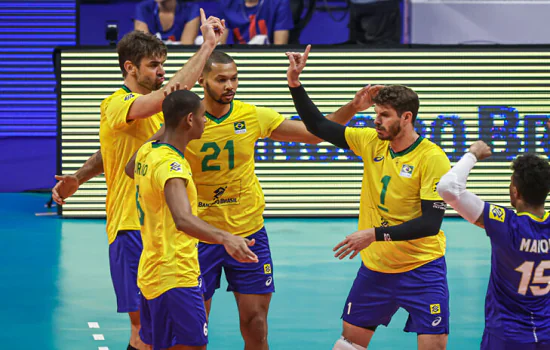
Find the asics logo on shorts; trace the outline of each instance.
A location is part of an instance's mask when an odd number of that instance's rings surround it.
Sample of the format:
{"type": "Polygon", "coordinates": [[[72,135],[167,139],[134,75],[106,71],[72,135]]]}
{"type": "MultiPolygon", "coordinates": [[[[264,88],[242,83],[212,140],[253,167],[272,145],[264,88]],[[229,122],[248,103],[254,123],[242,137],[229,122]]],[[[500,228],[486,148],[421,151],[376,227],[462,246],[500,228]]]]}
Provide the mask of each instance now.
{"type": "Polygon", "coordinates": [[[208,330],[207,323],[204,323],[203,330],[205,336],[208,336],[208,330]]]}
{"type": "Polygon", "coordinates": [[[441,322],[442,321],[442,317],[436,317],[432,323],[433,328],[434,327],[438,326],[441,322]]]}
{"type": "Polygon", "coordinates": [[[265,284],[266,286],[270,286],[272,282],[272,277],[270,276],[267,280],[265,284]]]}

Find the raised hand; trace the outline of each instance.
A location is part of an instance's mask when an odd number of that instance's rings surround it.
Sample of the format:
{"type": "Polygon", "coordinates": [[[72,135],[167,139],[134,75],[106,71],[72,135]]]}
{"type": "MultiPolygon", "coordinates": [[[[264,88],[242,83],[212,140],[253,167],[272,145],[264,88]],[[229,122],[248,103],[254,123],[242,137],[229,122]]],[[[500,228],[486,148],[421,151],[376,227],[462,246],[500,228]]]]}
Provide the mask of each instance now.
{"type": "Polygon", "coordinates": [[[288,83],[290,87],[297,87],[300,85],[299,76],[305,67],[307,62],[308,56],[312,45],[308,45],[305,50],[303,54],[295,52],[286,52],[286,56],[288,57],[289,61],[289,67],[287,71],[287,77],[288,83]]]}
{"type": "Polygon", "coordinates": [[[478,140],[471,145],[469,151],[471,153],[476,157],[478,161],[480,161],[487,158],[491,156],[492,152],[491,153],[491,148],[484,142],[480,140],[478,140]]]}
{"type": "Polygon", "coordinates": [[[371,86],[370,84],[357,92],[352,102],[353,107],[358,111],[363,111],[369,108],[374,105],[374,101],[373,101],[378,92],[385,86],[381,85],[377,85],[371,86]]]}
{"type": "Polygon", "coordinates": [[[236,260],[240,262],[247,263],[257,263],[258,259],[256,255],[250,250],[249,246],[253,246],[255,243],[254,239],[250,240],[237,236],[230,235],[223,244],[228,254],[232,256],[236,260]]]}
{"type": "MultiPolygon", "coordinates": [[[[176,83],[172,85],[168,85],[164,88],[163,93],[164,93],[164,97],[166,97],[171,93],[173,92],[182,89],[180,88],[180,84],[181,83],[177,82],[176,83]]],[[[189,90],[186,84],[183,88],[183,90],[189,90]]]]}
{"type": "Polygon", "coordinates": [[[55,177],[58,181],[52,190],[52,197],[55,202],[60,205],[66,204],[65,199],[71,196],[78,190],[79,186],[79,182],[76,176],[72,175],[65,175],[61,176],[56,174],[55,177]]]}
{"type": "Polygon", "coordinates": [[[332,249],[337,252],[333,255],[341,260],[351,253],[354,253],[349,257],[352,259],[364,249],[368,247],[371,243],[375,241],[375,232],[373,228],[370,229],[358,231],[348,236],[341,242],[332,249]]]}
{"type": "Polygon", "coordinates": [[[201,25],[200,28],[205,44],[206,43],[216,46],[219,41],[225,30],[225,20],[220,20],[219,18],[211,16],[207,19],[204,11],[201,7],[200,12],[201,25]]]}

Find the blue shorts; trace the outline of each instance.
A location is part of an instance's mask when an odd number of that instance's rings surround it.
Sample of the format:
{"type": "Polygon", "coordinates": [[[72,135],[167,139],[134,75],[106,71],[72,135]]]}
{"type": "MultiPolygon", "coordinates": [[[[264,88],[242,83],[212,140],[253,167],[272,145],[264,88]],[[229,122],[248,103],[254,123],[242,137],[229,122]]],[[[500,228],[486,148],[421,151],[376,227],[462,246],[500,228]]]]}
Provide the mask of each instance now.
{"type": "Polygon", "coordinates": [[[117,312],[122,313],[134,312],[139,310],[140,299],[139,296],[139,289],[137,285],[137,274],[140,258],[143,248],[140,231],[135,230],[133,231],[118,231],[116,239],[109,245],[109,255],[111,276],[117,300],[117,312]]]}
{"type": "Polygon", "coordinates": [[[491,334],[485,331],[482,339],[481,346],[481,350],[539,350],[550,350],[550,343],[518,343],[507,340],[502,339],[491,334]]]}
{"type": "Polygon", "coordinates": [[[226,251],[223,245],[199,243],[199,261],[205,290],[204,297],[205,300],[210,300],[214,294],[215,290],[220,287],[222,268],[224,270],[228,284],[227,291],[232,291],[244,294],[266,294],[274,292],[273,267],[267,234],[264,226],[264,228],[246,238],[251,239],[255,239],[255,245],[249,248],[258,256],[259,263],[241,263],[232,258],[226,251]]]}
{"type": "Polygon", "coordinates": [[[141,295],[141,306],[140,319],[141,323],[140,336],[143,342],[153,346],[153,350],[169,348],[177,345],[196,346],[202,346],[208,344],[208,328],[206,314],[201,287],[191,287],[189,288],[176,288],[168,290],[155,299],[148,300],[141,295]]]}
{"type": "Polygon", "coordinates": [[[366,328],[381,325],[387,326],[395,312],[401,307],[408,311],[409,315],[404,331],[422,334],[449,334],[449,295],[446,274],[446,264],[443,256],[413,270],[402,273],[393,274],[376,272],[368,269],[362,263],[348,297],[344,308],[342,317],[344,321],[356,326],[366,328]]]}

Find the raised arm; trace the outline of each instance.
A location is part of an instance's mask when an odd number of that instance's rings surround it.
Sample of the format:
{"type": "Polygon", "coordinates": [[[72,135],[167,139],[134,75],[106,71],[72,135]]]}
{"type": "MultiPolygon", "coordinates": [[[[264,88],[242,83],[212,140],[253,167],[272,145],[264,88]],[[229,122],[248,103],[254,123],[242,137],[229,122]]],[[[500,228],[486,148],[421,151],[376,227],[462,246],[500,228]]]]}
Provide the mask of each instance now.
{"type": "Polygon", "coordinates": [[[74,194],[78,190],[79,186],[96,176],[102,174],[104,171],[101,151],[99,150],[88,159],[81,168],[71,175],[55,175],[55,177],[58,181],[52,190],[52,199],[59,205],[66,204],[65,200],[74,194]]]}
{"type": "Polygon", "coordinates": [[[311,46],[309,44],[304,53],[286,52],[290,62],[287,72],[287,78],[289,86],[296,109],[302,120],[305,127],[295,120],[294,123],[297,123],[292,130],[284,130],[284,133],[276,133],[272,138],[283,141],[295,141],[309,143],[317,143],[321,140],[325,140],[341,148],[349,148],[345,139],[345,129],[344,125],[350,121],[357,112],[370,108],[373,104],[373,98],[383,86],[378,85],[365,87],[358,91],[353,100],[325,118],[315,105],[311,100],[299,80],[299,76],[305,67],[311,46]],[[291,136],[293,140],[286,140],[291,136]]]}
{"type": "Polygon", "coordinates": [[[186,187],[186,181],[181,178],[172,178],[167,180],[164,190],[166,201],[178,230],[181,231],[202,241],[217,244],[223,244],[226,250],[232,257],[241,262],[258,262],[258,257],[247,247],[255,244],[254,240],[250,240],[234,235],[210,225],[197,217],[193,215],[187,194],[186,187]]]}
{"type": "MultiPolygon", "coordinates": [[[[225,21],[211,16],[207,20],[203,9],[200,9],[201,21],[201,31],[204,38],[204,41],[200,48],[187,62],[180,70],[176,72],[167,85],[168,89],[171,85],[179,84],[182,86],[194,86],[200,75],[208,58],[214,49],[225,29],[225,21]]],[[[127,117],[128,122],[130,120],[147,118],[161,111],[163,101],[165,96],[162,90],[158,90],[149,94],[138,97],[133,103],[129,110],[127,117]]]]}
{"type": "Polygon", "coordinates": [[[482,141],[477,141],[471,145],[469,150],[451,170],[441,178],[437,187],[437,191],[444,201],[450,205],[464,218],[470,222],[480,227],[484,228],[484,220],[483,213],[485,202],[476,195],[466,190],[467,177],[477,161],[485,159],[491,155],[491,149],[482,141]]]}

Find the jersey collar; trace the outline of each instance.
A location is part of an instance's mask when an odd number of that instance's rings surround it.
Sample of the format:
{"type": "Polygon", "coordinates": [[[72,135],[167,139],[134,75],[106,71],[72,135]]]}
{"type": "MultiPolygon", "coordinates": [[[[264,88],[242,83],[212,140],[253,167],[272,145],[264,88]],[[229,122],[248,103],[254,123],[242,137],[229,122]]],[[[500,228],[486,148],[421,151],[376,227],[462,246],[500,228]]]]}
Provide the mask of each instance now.
{"type": "Polygon", "coordinates": [[[122,89],[126,92],[129,93],[133,92],[125,85],[122,85],[122,89]]]}
{"type": "Polygon", "coordinates": [[[226,114],[219,118],[214,117],[214,116],[207,112],[205,112],[205,116],[209,119],[213,121],[217,124],[219,124],[221,123],[229,117],[232,112],[233,108],[233,101],[231,101],[229,110],[226,114]]]}
{"type": "Polygon", "coordinates": [[[152,148],[158,148],[164,146],[165,146],[173,150],[183,158],[181,159],[185,159],[184,154],[181,152],[176,148],[170,144],[166,143],[162,143],[158,141],[154,141],[153,143],[152,141],[152,148]]]}
{"type": "Polygon", "coordinates": [[[399,157],[403,156],[411,152],[421,143],[424,138],[421,136],[419,136],[417,140],[410,146],[406,149],[400,152],[395,152],[391,149],[391,145],[389,148],[390,154],[392,158],[399,157]]]}
{"type": "Polygon", "coordinates": [[[541,218],[542,217],[538,217],[530,213],[526,212],[520,212],[516,214],[519,216],[528,216],[532,219],[537,222],[545,222],[548,218],[550,214],[549,212],[545,212],[544,216],[541,218]]]}

